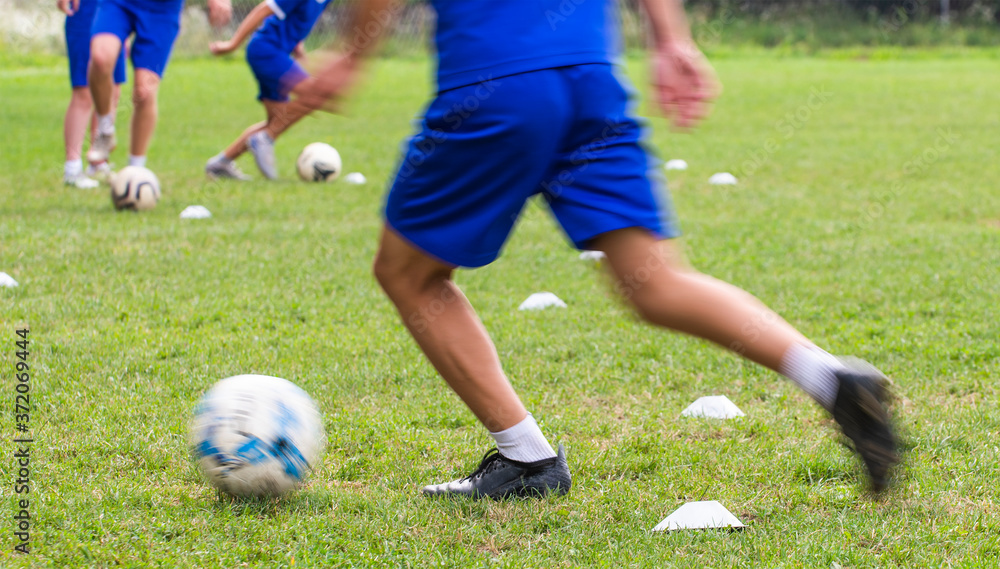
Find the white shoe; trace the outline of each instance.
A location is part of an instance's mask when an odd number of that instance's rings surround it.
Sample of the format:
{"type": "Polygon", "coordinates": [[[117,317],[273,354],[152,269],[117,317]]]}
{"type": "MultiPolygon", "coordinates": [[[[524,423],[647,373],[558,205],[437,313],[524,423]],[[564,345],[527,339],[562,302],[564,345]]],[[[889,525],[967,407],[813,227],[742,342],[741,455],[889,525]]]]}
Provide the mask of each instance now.
{"type": "Polygon", "coordinates": [[[74,187],[78,189],[93,189],[98,187],[99,183],[98,181],[88,177],[82,173],[70,176],[64,176],[64,181],[65,185],[74,187]]]}
{"type": "Polygon", "coordinates": [[[102,182],[109,182],[110,177],[113,173],[110,163],[106,161],[95,164],[89,163],[85,170],[85,175],[102,182]]]}
{"type": "Polygon", "coordinates": [[[278,177],[274,150],[274,140],[269,136],[265,130],[260,130],[249,137],[247,143],[249,149],[253,155],[257,165],[263,175],[270,179],[275,179],[278,177]]]}
{"type": "Polygon", "coordinates": [[[94,163],[106,162],[109,158],[110,154],[116,147],[116,139],[115,132],[113,131],[110,133],[98,133],[94,139],[87,154],[87,158],[89,162],[94,163]]]}
{"type": "Polygon", "coordinates": [[[205,169],[206,175],[212,178],[226,178],[244,181],[249,181],[253,179],[242,171],[234,161],[229,161],[212,158],[206,164],[205,169]]]}

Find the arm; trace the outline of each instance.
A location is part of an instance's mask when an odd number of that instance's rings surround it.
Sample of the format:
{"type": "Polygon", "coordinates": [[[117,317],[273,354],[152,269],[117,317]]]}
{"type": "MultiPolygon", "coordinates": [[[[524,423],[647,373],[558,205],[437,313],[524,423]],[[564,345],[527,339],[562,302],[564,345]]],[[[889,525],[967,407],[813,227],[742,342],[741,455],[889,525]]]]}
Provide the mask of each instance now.
{"type": "Polygon", "coordinates": [[[709,101],[717,96],[720,88],[713,70],[692,40],[689,27],[681,0],[642,0],[650,20],[654,40],[653,53],[653,85],[659,106],[666,116],[679,128],[688,128],[707,115],[709,101]]]}
{"type": "Polygon", "coordinates": [[[57,0],[56,4],[57,4],[58,9],[67,15],[71,16],[75,14],[79,7],[79,0],[57,0]]]}
{"type": "Polygon", "coordinates": [[[345,29],[352,31],[349,35],[347,44],[341,48],[341,52],[322,65],[315,75],[301,84],[294,90],[300,103],[312,109],[327,108],[329,101],[343,97],[356,80],[362,64],[372,55],[391,25],[400,0],[357,0],[348,25],[345,29]]]}
{"type": "Polygon", "coordinates": [[[212,26],[216,27],[220,27],[229,23],[232,17],[232,9],[231,0],[208,0],[207,5],[208,6],[209,20],[212,26]]]}
{"type": "Polygon", "coordinates": [[[266,2],[262,2],[253,9],[243,20],[230,40],[210,43],[210,48],[213,54],[218,55],[229,53],[239,48],[246,39],[250,35],[259,28],[266,18],[270,16],[275,12],[268,6],[266,2]]]}

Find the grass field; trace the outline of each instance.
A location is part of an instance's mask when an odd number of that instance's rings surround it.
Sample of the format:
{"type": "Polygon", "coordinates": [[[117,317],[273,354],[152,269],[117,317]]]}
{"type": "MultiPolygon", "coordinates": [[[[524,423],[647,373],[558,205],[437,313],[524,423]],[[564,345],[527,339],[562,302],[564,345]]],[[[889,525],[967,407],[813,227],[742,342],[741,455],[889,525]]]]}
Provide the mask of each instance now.
{"type": "MultiPolygon", "coordinates": [[[[657,331],[634,320],[594,265],[579,260],[541,206],[532,204],[499,263],[456,276],[491,331],[511,379],[551,440],[566,443],[575,486],[567,497],[542,501],[465,503],[422,498],[418,486],[469,473],[491,441],[426,363],[369,273],[380,223],[379,206],[400,146],[430,87],[428,63],[419,59],[381,61],[344,116],[312,117],[278,142],[283,181],[212,184],[202,176],[203,162],[261,114],[248,68],[240,60],[174,62],[162,87],[160,124],[149,161],[163,183],[164,198],[155,211],[116,214],[105,191],[66,190],[60,183],[66,81],[60,62],[0,70],[0,268],[21,283],[0,291],[0,349],[4,432],[13,433],[15,329],[31,326],[31,555],[14,555],[14,435],[2,443],[2,567],[567,566],[723,567],[730,566],[844,567],[995,566],[1000,550],[1000,418],[997,376],[1000,371],[1000,211],[996,59],[986,58],[881,62],[729,57],[716,63],[726,89],[711,119],[694,134],[672,133],[656,118],[653,142],[663,158],[684,158],[692,167],[670,178],[691,258],[697,268],[750,290],[828,350],[867,358],[893,377],[899,397],[894,408],[908,451],[894,490],[881,502],[867,497],[855,457],[841,445],[832,422],[790,383],[699,341],[657,331]],[[277,503],[243,503],[221,498],[203,481],[186,451],[186,425],[197,397],[220,377],[256,372],[293,379],[313,395],[323,410],[331,448],[306,488],[277,503]],[[750,527],[746,531],[652,534],[651,528],[685,501],[718,499],[750,527]],[[304,144],[320,139],[339,147],[347,170],[364,172],[368,185],[310,185],[293,179],[293,159],[304,144]],[[679,412],[698,396],[724,393],[748,414],[725,422],[680,418],[679,412]],[[530,292],[557,292],[569,309],[527,313],[515,309],[530,292]],[[190,204],[204,204],[215,216],[208,220],[179,220],[178,213],[190,204]],[[738,186],[709,186],[706,179],[719,170],[738,175],[738,186]]],[[[636,59],[629,70],[640,85],[644,67],[636,59]]]]}

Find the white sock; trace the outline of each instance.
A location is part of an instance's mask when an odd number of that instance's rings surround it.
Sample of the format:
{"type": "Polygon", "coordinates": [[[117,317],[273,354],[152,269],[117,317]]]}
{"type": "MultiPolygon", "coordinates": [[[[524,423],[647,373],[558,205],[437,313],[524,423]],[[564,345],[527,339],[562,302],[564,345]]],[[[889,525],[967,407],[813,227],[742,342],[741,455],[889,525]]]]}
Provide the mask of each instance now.
{"type": "Polygon", "coordinates": [[[217,155],[210,160],[210,162],[215,163],[228,164],[233,161],[227,157],[223,151],[217,155]]]}
{"type": "Polygon", "coordinates": [[[114,115],[110,113],[106,115],[98,115],[98,131],[103,134],[111,134],[115,132],[114,115]]]}
{"type": "Polygon", "coordinates": [[[136,166],[145,167],[146,165],[147,157],[143,155],[144,156],[137,156],[129,154],[128,159],[128,166],[136,166]]]}
{"type": "Polygon", "coordinates": [[[779,367],[781,373],[790,379],[827,410],[831,411],[835,402],[839,386],[835,373],[844,367],[834,356],[816,347],[794,344],[785,354],[779,367]]]}
{"type": "Polygon", "coordinates": [[[514,426],[502,431],[489,433],[495,440],[500,454],[509,459],[520,462],[534,462],[557,456],[542,433],[530,412],[526,418],[514,426]]]}
{"type": "Polygon", "coordinates": [[[80,174],[83,170],[82,159],[77,159],[75,160],[67,160],[64,165],[64,177],[69,178],[80,174]]]}

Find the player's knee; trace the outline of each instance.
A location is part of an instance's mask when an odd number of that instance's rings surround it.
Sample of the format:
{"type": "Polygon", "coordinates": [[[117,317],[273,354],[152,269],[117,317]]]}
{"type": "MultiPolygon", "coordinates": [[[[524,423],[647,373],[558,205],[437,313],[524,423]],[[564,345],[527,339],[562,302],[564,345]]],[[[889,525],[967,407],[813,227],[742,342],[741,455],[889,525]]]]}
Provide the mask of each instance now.
{"type": "Polygon", "coordinates": [[[105,74],[112,73],[117,63],[121,46],[121,42],[115,37],[104,34],[93,37],[90,54],[90,63],[91,67],[105,74]]]}
{"type": "Polygon", "coordinates": [[[83,110],[89,110],[92,105],[92,97],[88,87],[79,87],[72,90],[71,101],[72,104],[75,108],[83,110]]]}
{"type": "Polygon", "coordinates": [[[156,94],[160,89],[160,78],[151,73],[145,73],[141,75],[136,74],[135,86],[132,90],[132,101],[136,106],[149,105],[156,102],[156,94]]]}
{"type": "Polygon", "coordinates": [[[428,268],[412,262],[408,259],[396,258],[380,252],[373,263],[373,273],[377,281],[386,293],[391,297],[413,293],[418,294],[430,288],[436,283],[450,278],[450,271],[436,267],[428,268]]]}

